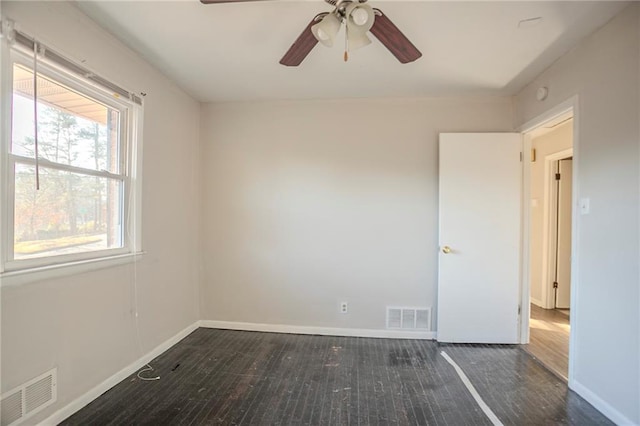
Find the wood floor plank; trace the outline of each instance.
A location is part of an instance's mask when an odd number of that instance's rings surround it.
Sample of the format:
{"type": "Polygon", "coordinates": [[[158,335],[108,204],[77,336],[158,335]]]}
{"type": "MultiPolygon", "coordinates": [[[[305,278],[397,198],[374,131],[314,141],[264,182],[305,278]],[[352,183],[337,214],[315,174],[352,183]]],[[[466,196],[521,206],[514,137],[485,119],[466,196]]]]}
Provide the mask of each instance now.
{"type": "Polygon", "coordinates": [[[530,334],[530,343],[522,347],[547,367],[566,381],[568,377],[568,367],[570,324],[568,310],[543,309],[531,303],[530,334]]]}
{"type": "Polygon", "coordinates": [[[155,369],[148,376],[160,375],[160,381],[142,381],[133,374],[61,424],[65,425],[213,425],[218,424],[241,425],[491,425],[490,421],[477,404],[455,371],[439,353],[444,350],[464,371],[485,402],[504,424],[611,425],[608,420],[517,345],[489,345],[441,344],[432,341],[377,339],[277,334],[210,329],[198,329],[150,363],[155,369]]]}

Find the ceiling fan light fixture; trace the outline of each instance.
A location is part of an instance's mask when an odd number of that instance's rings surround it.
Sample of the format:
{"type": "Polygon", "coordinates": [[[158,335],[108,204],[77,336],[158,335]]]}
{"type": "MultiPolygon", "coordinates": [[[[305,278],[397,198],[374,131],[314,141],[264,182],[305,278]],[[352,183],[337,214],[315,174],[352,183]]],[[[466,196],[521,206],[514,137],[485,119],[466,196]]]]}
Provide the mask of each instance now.
{"type": "Polygon", "coordinates": [[[364,3],[353,2],[347,6],[345,13],[347,22],[347,26],[350,30],[359,32],[363,34],[370,30],[374,24],[375,20],[375,14],[372,8],[368,5],[364,3]]]}
{"type": "Polygon", "coordinates": [[[356,9],[352,12],[351,17],[354,23],[359,26],[362,26],[366,24],[368,20],[368,15],[366,11],[362,8],[354,8],[356,9]]]}
{"type": "Polygon", "coordinates": [[[347,26],[348,50],[353,51],[371,44],[371,40],[367,37],[366,32],[353,31],[347,26]]]}
{"type": "Polygon", "coordinates": [[[319,42],[328,47],[333,46],[334,41],[337,34],[340,28],[341,24],[341,20],[333,13],[329,13],[319,22],[311,27],[311,30],[314,36],[319,42]]]}

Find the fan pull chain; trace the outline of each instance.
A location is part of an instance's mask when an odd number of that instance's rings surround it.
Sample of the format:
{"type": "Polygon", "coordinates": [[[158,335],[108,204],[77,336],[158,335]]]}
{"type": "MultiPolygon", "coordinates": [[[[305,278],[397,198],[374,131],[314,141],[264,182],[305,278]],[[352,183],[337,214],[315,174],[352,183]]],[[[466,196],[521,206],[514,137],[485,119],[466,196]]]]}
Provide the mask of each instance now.
{"type": "Polygon", "coordinates": [[[348,35],[349,29],[348,31],[348,26],[345,25],[345,45],[344,58],[344,62],[347,62],[349,57],[348,52],[348,35]]]}
{"type": "Polygon", "coordinates": [[[33,71],[33,92],[34,120],[34,143],[35,165],[35,170],[36,190],[40,190],[39,165],[38,135],[38,118],[37,95],[37,77],[38,55],[39,47],[38,43],[34,41],[34,45],[33,46],[34,50],[33,71]]]}

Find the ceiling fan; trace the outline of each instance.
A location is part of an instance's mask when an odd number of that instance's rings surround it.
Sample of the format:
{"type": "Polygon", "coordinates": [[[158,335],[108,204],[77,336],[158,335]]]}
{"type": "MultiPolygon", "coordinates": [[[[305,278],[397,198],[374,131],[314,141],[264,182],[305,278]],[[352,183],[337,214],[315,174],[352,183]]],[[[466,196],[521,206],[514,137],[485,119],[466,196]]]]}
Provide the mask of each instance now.
{"type": "MultiPolygon", "coordinates": [[[[381,10],[372,8],[366,4],[367,0],[323,0],[334,7],[334,11],[321,13],[314,17],[297,39],[281,59],[280,64],[287,66],[299,66],[315,46],[319,42],[326,46],[331,47],[342,24],[346,25],[345,49],[344,60],[348,61],[348,52],[372,43],[365,33],[370,32],[403,64],[415,61],[423,55],[421,53],[381,10]]],[[[200,0],[204,4],[236,3],[262,0],[200,0]]]]}

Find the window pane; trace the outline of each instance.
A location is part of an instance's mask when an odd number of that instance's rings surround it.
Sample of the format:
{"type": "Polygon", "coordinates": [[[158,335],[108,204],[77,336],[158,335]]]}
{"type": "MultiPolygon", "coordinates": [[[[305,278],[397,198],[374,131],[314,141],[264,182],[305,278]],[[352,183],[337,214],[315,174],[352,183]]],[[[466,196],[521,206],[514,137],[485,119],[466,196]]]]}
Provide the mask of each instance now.
{"type": "Polygon", "coordinates": [[[118,180],[84,175],[40,167],[40,190],[35,190],[35,167],[17,164],[15,170],[14,245],[14,259],[23,259],[52,256],[123,247],[122,208],[122,182],[118,180]]]}
{"type": "MultiPolygon", "coordinates": [[[[70,89],[38,73],[37,93],[38,101],[38,148],[40,157],[54,162],[96,170],[105,170],[119,174],[119,111],[108,107],[97,101],[70,89]]],[[[32,70],[22,65],[14,64],[13,71],[13,130],[11,152],[15,154],[33,158],[35,150],[34,138],[33,75],[32,70]]]]}

